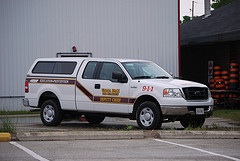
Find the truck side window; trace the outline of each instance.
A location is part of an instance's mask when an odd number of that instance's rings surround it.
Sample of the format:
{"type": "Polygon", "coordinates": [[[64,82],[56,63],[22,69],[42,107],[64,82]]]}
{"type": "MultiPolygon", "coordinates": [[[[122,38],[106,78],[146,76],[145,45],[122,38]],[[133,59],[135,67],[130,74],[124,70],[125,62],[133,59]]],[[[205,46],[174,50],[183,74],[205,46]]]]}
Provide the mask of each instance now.
{"type": "Polygon", "coordinates": [[[52,74],[55,64],[55,62],[38,62],[35,66],[32,71],[32,73],[49,74],[52,74]]]}
{"type": "Polygon", "coordinates": [[[42,61],[38,62],[32,71],[32,73],[45,74],[72,74],[74,70],[77,63],[75,62],[47,62],[42,61]]]}
{"type": "Polygon", "coordinates": [[[98,63],[94,61],[92,62],[88,62],[88,64],[87,64],[82,76],[83,79],[93,79],[94,78],[94,74],[95,68],[97,64],[98,63]]]}
{"type": "Polygon", "coordinates": [[[115,70],[117,72],[121,72],[123,73],[122,69],[115,63],[108,62],[104,62],[102,65],[101,71],[100,72],[99,79],[104,80],[109,80],[113,82],[118,82],[118,80],[116,79],[112,79],[112,74],[115,70]]]}
{"type": "Polygon", "coordinates": [[[53,72],[53,74],[72,74],[74,70],[77,63],[75,62],[57,62],[55,65],[53,72]]]}

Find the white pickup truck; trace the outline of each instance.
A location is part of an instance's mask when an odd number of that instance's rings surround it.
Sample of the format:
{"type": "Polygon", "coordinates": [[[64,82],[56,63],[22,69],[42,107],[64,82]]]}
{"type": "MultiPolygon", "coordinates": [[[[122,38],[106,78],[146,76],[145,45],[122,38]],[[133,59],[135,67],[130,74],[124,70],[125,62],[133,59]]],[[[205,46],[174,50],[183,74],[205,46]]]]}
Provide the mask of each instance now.
{"type": "Polygon", "coordinates": [[[212,116],[213,106],[213,100],[210,92],[206,85],[194,82],[175,79],[168,73],[160,67],[151,61],[124,59],[83,58],[38,58],[33,64],[27,74],[25,85],[25,97],[23,101],[24,106],[28,106],[40,109],[41,121],[48,126],[58,126],[66,116],[73,118],[85,115],[86,120],[90,123],[94,124],[98,124],[102,122],[106,116],[111,117],[127,117],[133,120],[137,120],[138,126],[143,129],[157,129],[161,127],[162,123],[172,121],[179,121],[183,127],[198,127],[203,125],[206,117],[212,116]]]}

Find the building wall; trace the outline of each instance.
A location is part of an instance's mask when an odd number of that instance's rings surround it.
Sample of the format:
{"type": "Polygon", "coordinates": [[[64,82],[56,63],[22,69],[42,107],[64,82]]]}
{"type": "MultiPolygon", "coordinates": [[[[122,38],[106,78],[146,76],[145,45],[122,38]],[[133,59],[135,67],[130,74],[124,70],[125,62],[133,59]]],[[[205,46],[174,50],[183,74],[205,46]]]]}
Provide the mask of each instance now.
{"type": "Polygon", "coordinates": [[[55,57],[56,53],[61,52],[69,52],[73,45],[77,46],[78,52],[89,52],[93,53],[93,57],[112,57],[142,59],[152,60],[170,72],[177,76],[178,72],[178,0],[95,0],[20,0],[0,0],[0,72],[1,76],[0,87],[0,110],[23,110],[20,97],[24,95],[24,83],[26,73],[32,63],[36,58],[43,57],[55,57]]]}

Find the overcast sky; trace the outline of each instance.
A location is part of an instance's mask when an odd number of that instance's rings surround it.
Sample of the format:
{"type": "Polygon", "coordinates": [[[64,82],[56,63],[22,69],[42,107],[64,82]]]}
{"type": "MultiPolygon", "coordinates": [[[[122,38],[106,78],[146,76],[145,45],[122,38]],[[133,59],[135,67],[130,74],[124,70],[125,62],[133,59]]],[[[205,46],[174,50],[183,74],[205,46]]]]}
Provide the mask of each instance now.
{"type": "MultiPolygon", "coordinates": [[[[183,19],[182,17],[186,15],[191,17],[192,15],[192,13],[190,9],[192,9],[192,2],[193,0],[180,0],[180,17],[181,21],[183,19]]],[[[204,0],[194,0],[194,12],[194,16],[200,16],[204,14],[204,0]]]]}

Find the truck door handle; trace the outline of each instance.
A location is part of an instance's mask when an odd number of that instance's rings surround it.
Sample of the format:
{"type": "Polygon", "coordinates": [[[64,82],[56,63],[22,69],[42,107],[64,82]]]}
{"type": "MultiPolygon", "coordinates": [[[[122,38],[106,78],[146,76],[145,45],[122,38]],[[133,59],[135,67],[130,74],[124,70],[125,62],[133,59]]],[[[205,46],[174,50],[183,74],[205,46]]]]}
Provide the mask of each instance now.
{"type": "Polygon", "coordinates": [[[95,84],[95,89],[100,89],[100,84],[95,84]]]}

